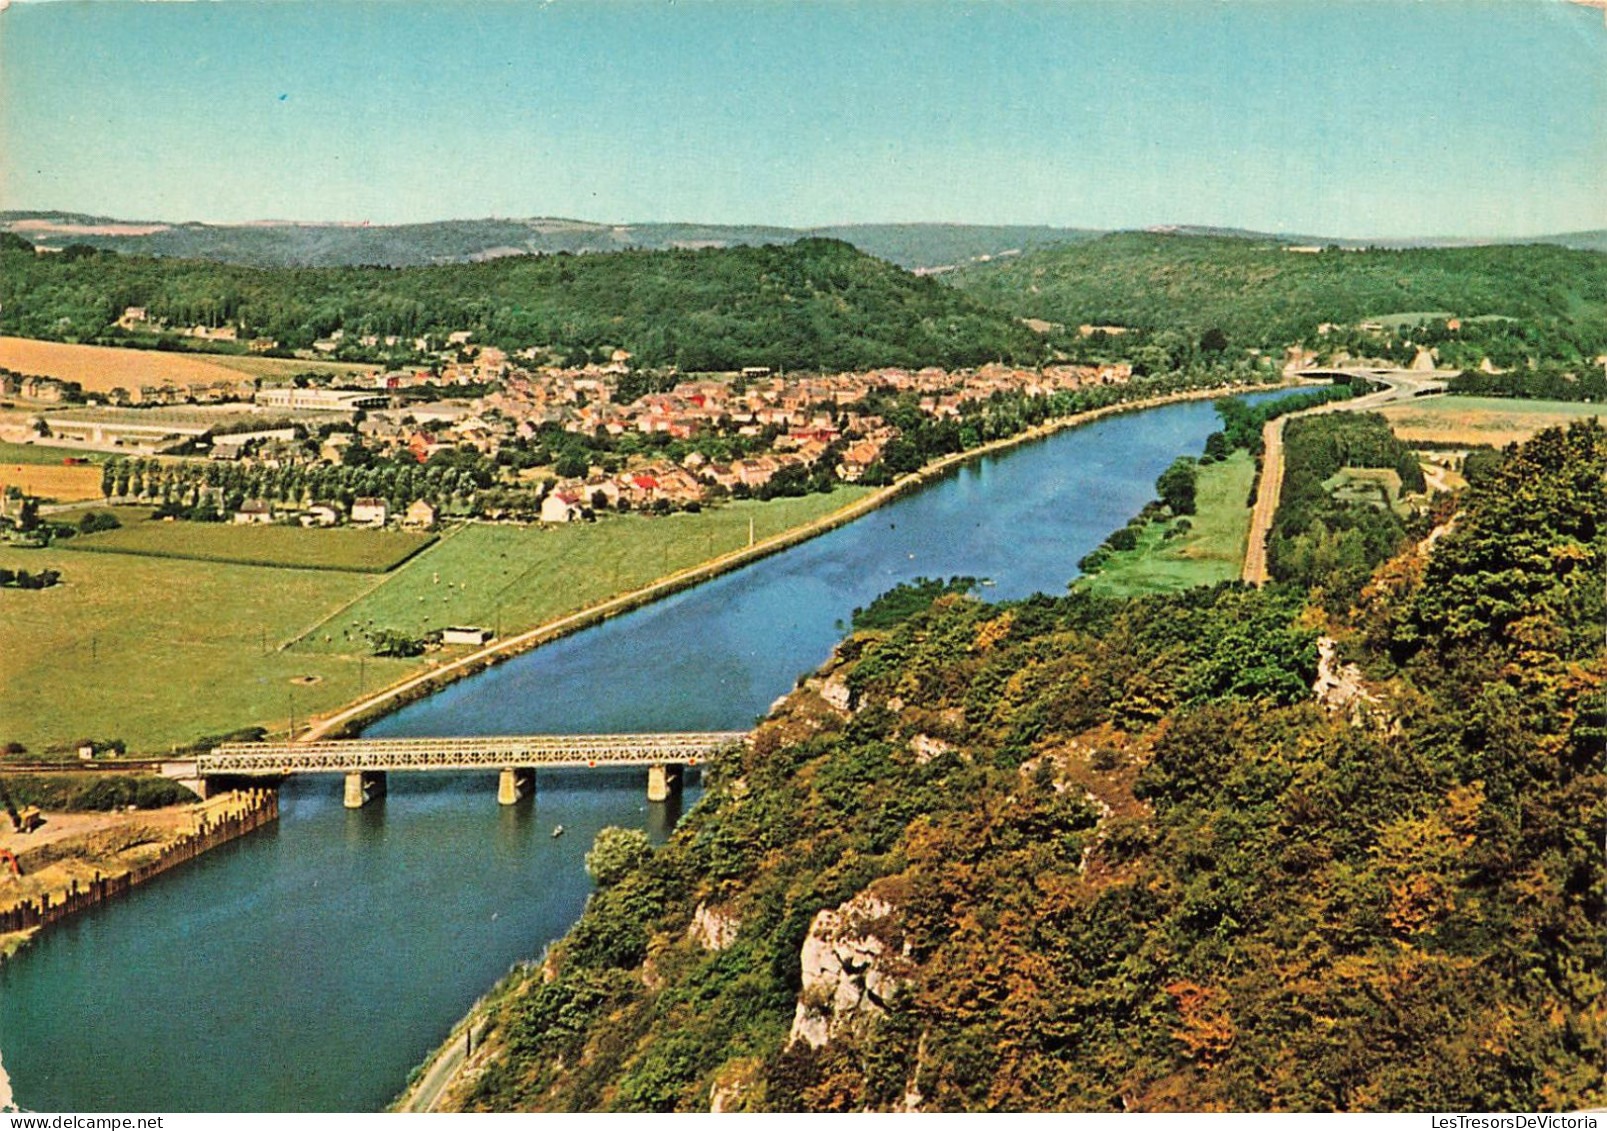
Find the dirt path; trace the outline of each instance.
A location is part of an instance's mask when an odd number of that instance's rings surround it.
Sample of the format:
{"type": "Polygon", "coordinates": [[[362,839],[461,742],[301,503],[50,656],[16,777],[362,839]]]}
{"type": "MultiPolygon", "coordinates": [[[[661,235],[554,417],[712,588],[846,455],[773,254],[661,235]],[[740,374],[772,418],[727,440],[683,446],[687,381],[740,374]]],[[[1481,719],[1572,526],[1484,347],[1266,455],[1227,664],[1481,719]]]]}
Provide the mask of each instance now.
{"type": "Polygon", "coordinates": [[[472,1015],[464,1035],[457,1036],[440,1049],[423,1074],[396,1104],[394,1111],[406,1113],[424,1113],[436,1111],[438,1103],[448,1088],[454,1083],[469,1057],[468,1045],[471,1039],[475,1049],[479,1049],[487,1028],[487,1022],[472,1015]]]}
{"type": "Polygon", "coordinates": [[[1263,431],[1263,461],[1241,577],[1244,582],[1259,586],[1268,580],[1266,541],[1277,509],[1284,472],[1283,429],[1285,422],[1295,417],[1338,411],[1369,411],[1385,404],[1444,389],[1443,384],[1435,374],[1403,372],[1366,375],[1386,383],[1387,389],[1358,398],[1327,404],[1301,412],[1277,417],[1267,422],[1263,431]]]}

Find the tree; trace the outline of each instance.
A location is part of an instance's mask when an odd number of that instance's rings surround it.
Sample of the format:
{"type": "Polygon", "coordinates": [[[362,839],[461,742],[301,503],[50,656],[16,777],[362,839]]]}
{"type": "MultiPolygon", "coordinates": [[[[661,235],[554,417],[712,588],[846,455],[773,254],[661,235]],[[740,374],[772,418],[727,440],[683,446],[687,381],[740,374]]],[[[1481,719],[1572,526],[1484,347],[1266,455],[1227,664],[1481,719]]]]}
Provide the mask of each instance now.
{"type": "Polygon", "coordinates": [[[1161,500],[1177,515],[1194,514],[1196,509],[1196,466],[1194,460],[1183,457],[1173,462],[1156,481],[1157,492],[1161,500]]]}
{"type": "Polygon", "coordinates": [[[652,847],[646,834],[639,830],[608,826],[597,834],[592,849],[585,855],[585,866],[588,873],[601,888],[611,887],[642,866],[652,856],[652,847]]]}

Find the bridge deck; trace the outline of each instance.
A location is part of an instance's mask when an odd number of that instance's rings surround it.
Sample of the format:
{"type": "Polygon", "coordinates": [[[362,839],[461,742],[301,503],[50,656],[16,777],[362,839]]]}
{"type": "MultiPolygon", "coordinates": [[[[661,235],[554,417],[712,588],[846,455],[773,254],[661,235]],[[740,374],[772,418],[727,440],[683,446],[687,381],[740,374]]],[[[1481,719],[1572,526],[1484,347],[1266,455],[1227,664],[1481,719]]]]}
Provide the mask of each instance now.
{"type": "Polygon", "coordinates": [[[699,732],[666,734],[476,736],[440,738],[397,738],[330,740],[302,743],[227,743],[193,759],[193,775],[202,776],[226,774],[275,775],[294,772],[425,771],[543,767],[645,766],[659,764],[698,764],[721,749],[744,741],[745,732],[699,732]]]}

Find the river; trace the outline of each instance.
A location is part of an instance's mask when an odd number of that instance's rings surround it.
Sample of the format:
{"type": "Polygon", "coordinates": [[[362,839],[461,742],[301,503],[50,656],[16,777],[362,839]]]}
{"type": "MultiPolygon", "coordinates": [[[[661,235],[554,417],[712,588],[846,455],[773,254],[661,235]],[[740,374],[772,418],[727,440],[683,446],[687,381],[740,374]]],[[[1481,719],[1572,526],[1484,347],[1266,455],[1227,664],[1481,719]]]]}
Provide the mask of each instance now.
{"type": "MultiPolygon", "coordinates": [[[[342,809],[338,776],[293,779],[285,785],[278,826],[222,848],[112,903],[47,931],[0,971],[0,1051],[18,1106],[41,1111],[372,1110],[382,1107],[474,1001],[515,963],[534,957],[577,918],[591,889],[581,861],[597,830],[609,824],[643,827],[661,840],[698,792],[692,784],[681,801],[649,806],[638,773],[541,772],[534,804],[498,807],[494,775],[391,775],[389,797],[359,812],[342,809]]],[[[1198,452],[1218,422],[1209,401],[1196,401],[1114,416],[979,461],[825,536],[466,679],[371,726],[368,734],[408,735],[746,728],[831,651],[852,611],[903,579],[961,574],[990,579],[987,600],[1063,591],[1080,558],[1154,496],[1154,479],[1177,454],[1198,452]]]]}

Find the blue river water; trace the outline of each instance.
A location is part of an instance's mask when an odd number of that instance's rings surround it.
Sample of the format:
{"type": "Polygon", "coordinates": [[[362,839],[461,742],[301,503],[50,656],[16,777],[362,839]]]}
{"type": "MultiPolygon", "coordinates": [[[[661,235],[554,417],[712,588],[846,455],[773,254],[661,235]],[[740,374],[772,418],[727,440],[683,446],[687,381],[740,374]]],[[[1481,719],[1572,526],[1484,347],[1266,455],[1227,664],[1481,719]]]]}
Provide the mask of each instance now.
{"type": "MultiPolygon", "coordinates": [[[[535,802],[499,808],[493,775],[392,775],[389,796],[360,812],[342,808],[338,777],[292,779],[283,790],[279,825],[222,848],[114,903],[49,930],[0,970],[0,1057],[20,1107],[39,1111],[374,1110],[387,1103],[477,997],[519,961],[533,959],[576,920],[591,889],[581,861],[596,832],[607,824],[639,827],[662,839],[698,793],[694,782],[679,801],[649,805],[640,774],[596,771],[540,774],[535,802]]],[[[1064,590],[1080,558],[1154,496],[1154,479],[1176,455],[1197,453],[1218,422],[1211,404],[1201,400],[1112,417],[974,463],[832,533],[464,680],[373,725],[369,734],[404,735],[743,729],[828,655],[854,609],[902,580],[964,574],[993,581],[978,594],[991,600],[1064,590]]]]}

